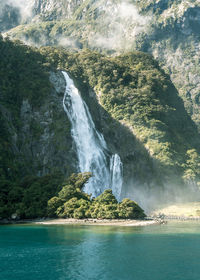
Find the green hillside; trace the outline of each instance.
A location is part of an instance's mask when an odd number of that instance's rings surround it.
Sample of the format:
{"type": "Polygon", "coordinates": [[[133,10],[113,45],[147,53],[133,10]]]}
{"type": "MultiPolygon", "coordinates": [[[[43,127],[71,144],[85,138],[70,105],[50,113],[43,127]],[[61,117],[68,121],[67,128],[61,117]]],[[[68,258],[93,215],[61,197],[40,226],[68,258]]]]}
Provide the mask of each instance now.
{"type": "MultiPolygon", "coordinates": [[[[50,7],[47,2],[40,1],[36,7],[29,22],[15,21],[16,28],[11,29],[12,26],[7,28],[9,36],[23,40],[28,43],[39,46],[46,45],[62,46],[68,49],[80,49],[85,47],[105,53],[113,54],[117,54],[135,50],[147,52],[151,54],[159,61],[160,65],[169,75],[183,101],[186,109],[199,128],[199,98],[200,86],[199,75],[200,71],[199,67],[200,53],[199,43],[200,13],[200,6],[199,1],[194,0],[184,1],[186,0],[168,1],[163,0],[153,1],[136,1],[138,0],[124,1],[119,0],[111,1],[93,0],[80,1],[78,6],[76,1],[71,1],[69,5],[65,5],[63,1],[58,0],[50,7]]],[[[4,22],[6,21],[6,11],[5,12],[4,22]]],[[[7,16],[7,22],[11,21],[7,16]]],[[[13,15],[13,20],[17,17],[13,15]]]]}
{"type": "MultiPolygon", "coordinates": [[[[1,159],[0,163],[1,173],[0,183],[1,197],[1,216],[7,216],[15,212],[16,204],[25,212],[27,217],[45,216],[47,200],[57,193],[65,177],[76,171],[77,162],[70,133],[70,126],[62,109],[61,102],[64,88],[57,86],[55,94],[55,87],[49,79],[49,75],[64,85],[63,77],[59,73],[59,69],[67,71],[73,78],[88,106],[94,107],[101,112],[101,117],[105,120],[99,124],[100,129],[109,145],[119,152],[127,171],[125,175],[127,182],[130,176],[141,185],[146,184],[155,191],[163,188],[163,184],[168,183],[182,185],[183,189],[185,184],[199,184],[199,135],[196,127],[184,108],[183,103],[179,96],[168,75],[164,73],[152,56],[141,52],[130,52],[126,54],[114,57],[108,57],[99,53],[86,50],[79,52],[68,52],[63,49],[47,47],[39,49],[28,47],[17,41],[14,42],[1,38],[0,43],[1,56],[0,63],[0,87],[1,97],[0,102],[1,122],[0,149],[1,159]],[[92,89],[98,102],[94,103],[89,94],[92,89]],[[113,142],[113,134],[115,136],[118,143],[113,142]]],[[[99,117],[91,110],[94,120],[99,117]]],[[[127,193],[132,190],[130,185],[127,193]]]]}

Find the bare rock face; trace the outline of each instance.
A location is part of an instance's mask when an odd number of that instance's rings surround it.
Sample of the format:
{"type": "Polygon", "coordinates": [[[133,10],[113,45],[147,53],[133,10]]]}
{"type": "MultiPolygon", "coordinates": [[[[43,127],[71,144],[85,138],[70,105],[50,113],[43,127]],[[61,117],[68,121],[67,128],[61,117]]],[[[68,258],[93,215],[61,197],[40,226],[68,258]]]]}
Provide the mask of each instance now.
{"type": "Polygon", "coordinates": [[[70,124],[64,111],[62,105],[62,101],[65,88],[65,82],[61,73],[52,73],[50,75],[50,80],[52,84],[52,90],[45,100],[45,102],[37,109],[30,104],[28,100],[23,100],[21,107],[20,120],[20,127],[17,131],[9,125],[12,133],[16,136],[12,142],[13,146],[13,150],[17,158],[21,163],[23,167],[22,171],[22,175],[30,174],[40,176],[51,173],[58,170],[67,176],[77,171],[77,159],[70,133],[70,124]]]}
{"type": "Polygon", "coordinates": [[[48,1],[40,0],[35,0],[34,6],[33,8],[35,16],[37,16],[42,19],[47,20],[56,20],[63,19],[63,18],[67,19],[71,18],[74,12],[77,8],[79,5],[83,3],[83,0],[65,0],[67,1],[61,0],[56,1],[54,0],[46,0],[48,1]]]}
{"type": "Polygon", "coordinates": [[[10,0],[2,0],[0,4],[0,32],[4,32],[17,26],[21,24],[26,24],[32,22],[45,21],[49,21],[63,19],[67,19],[72,18],[74,12],[80,4],[82,4],[83,0],[56,0],[58,1],[52,0],[10,0]]]}

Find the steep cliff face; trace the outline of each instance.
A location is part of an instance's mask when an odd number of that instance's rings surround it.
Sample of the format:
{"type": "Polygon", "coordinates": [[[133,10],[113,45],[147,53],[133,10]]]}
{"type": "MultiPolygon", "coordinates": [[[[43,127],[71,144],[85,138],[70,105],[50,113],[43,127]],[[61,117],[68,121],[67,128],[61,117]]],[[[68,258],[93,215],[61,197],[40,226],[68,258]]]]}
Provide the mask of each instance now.
{"type": "MultiPolygon", "coordinates": [[[[173,82],[179,91],[180,96],[183,98],[185,107],[199,127],[199,94],[200,88],[199,79],[200,67],[199,69],[200,50],[199,46],[200,38],[199,34],[200,20],[200,6],[198,1],[176,1],[169,6],[169,4],[163,5],[164,1],[159,1],[154,7],[154,11],[158,11],[154,21],[154,28],[150,34],[146,33],[146,37],[143,42],[139,47],[141,49],[152,53],[155,58],[159,60],[161,65],[170,75],[173,82]],[[157,6],[160,2],[160,7],[157,6]]],[[[145,8],[151,10],[152,7],[145,8]]]]}
{"type": "Polygon", "coordinates": [[[85,1],[81,0],[67,1],[61,0],[57,1],[51,0],[44,1],[40,0],[35,0],[35,2],[33,8],[34,13],[33,15],[34,19],[33,19],[35,22],[35,17],[40,19],[38,20],[49,20],[47,21],[56,20],[63,19],[63,18],[67,19],[72,18],[74,13],[78,6],[82,4],[85,1]]]}
{"type": "Polygon", "coordinates": [[[1,53],[0,74],[2,78],[0,84],[0,88],[1,96],[0,100],[1,112],[1,161],[1,167],[6,177],[12,175],[12,177],[23,177],[27,175],[40,176],[51,173],[59,169],[64,174],[68,175],[77,169],[76,154],[74,150],[70,132],[70,124],[62,107],[62,102],[65,86],[65,82],[61,73],[49,72],[49,67],[45,62],[45,58],[35,51],[19,43],[15,44],[7,40],[3,41],[0,37],[0,47],[1,53]]]}
{"type": "MultiPolygon", "coordinates": [[[[29,175],[34,176],[42,176],[53,173],[56,171],[60,171],[68,177],[73,172],[77,172],[77,159],[70,132],[70,124],[63,110],[62,103],[63,95],[65,87],[65,82],[61,73],[50,72],[50,77],[53,87],[41,105],[36,107],[27,99],[22,99],[19,111],[18,125],[13,121],[14,117],[11,107],[10,110],[1,104],[1,112],[5,127],[9,134],[9,143],[14,159],[15,163],[19,165],[19,169],[22,177],[29,175]]],[[[10,172],[12,172],[12,168],[10,168],[10,172]]]]}
{"type": "Polygon", "coordinates": [[[32,104],[27,100],[23,100],[20,110],[20,128],[18,132],[18,159],[25,164],[26,168],[29,166],[29,173],[34,175],[41,176],[52,173],[57,169],[67,176],[68,176],[73,172],[77,172],[77,158],[74,146],[73,145],[70,130],[70,125],[62,106],[62,101],[65,88],[65,81],[64,81],[61,73],[50,72],[50,80],[54,87],[49,93],[49,95],[37,109],[32,107],[32,104]]]}

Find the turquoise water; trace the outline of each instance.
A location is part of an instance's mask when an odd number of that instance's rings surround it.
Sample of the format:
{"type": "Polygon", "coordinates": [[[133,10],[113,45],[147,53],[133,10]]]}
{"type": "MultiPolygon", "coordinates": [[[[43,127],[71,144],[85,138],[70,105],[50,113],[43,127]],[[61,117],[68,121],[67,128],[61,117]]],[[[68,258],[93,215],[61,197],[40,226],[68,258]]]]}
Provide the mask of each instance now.
{"type": "Polygon", "coordinates": [[[157,225],[145,227],[122,227],[62,225],[57,226],[29,225],[20,225],[0,226],[0,280],[7,280],[97,280],[173,280],[200,280],[200,223],[185,222],[183,223],[170,223],[166,225],[157,225]]]}

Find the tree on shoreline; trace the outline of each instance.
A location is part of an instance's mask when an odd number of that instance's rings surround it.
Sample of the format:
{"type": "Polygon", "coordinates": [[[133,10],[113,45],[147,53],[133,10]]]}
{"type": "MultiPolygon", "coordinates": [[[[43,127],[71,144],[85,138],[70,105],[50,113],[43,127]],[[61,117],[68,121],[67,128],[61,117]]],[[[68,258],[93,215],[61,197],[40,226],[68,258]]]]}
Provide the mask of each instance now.
{"type": "Polygon", "coordinates": [[[95,198],[91,198],[91,195],[86,194],[83,190],[84,184],[88,181],[91,176],[91,173],[80,173],[78,174],[72,174],[67,180],[67,185],[64,185],[58,195],[51,198],[48,202],[48,216],[52,217],[67,218],[72,218],[81,219],[86,218],[109,219],[133,219],[143,218],[146,216],[143,209],[135,202],[127,198],[123,199],[122,202],[118,202],[114,195],[112,194],[112,190],[110,189],[105,190],[102,194],[95,198]]]}

